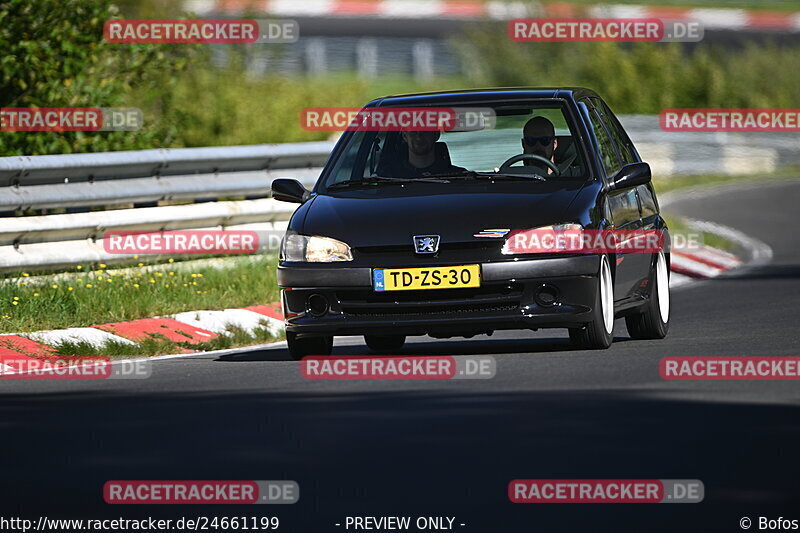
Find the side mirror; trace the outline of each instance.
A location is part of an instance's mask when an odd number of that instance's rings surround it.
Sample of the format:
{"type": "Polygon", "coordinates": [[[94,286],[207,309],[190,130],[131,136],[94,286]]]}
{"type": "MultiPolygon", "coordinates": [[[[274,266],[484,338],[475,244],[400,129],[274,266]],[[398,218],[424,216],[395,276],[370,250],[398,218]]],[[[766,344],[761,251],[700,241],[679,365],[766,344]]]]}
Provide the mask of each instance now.
{"type": "Polygon", "coordinates": [[[298,180],[289,178],[278,178],[273,181],[271,186],[272,190],[272,197],[277,200],[295,203],[303,203],[308,200],[311,194],[298,180]]]}
{"type": "Polygon", "coordinates": [[[646,184],[651,181],[651,170],[649,164],[644,161],[639,163],[632,163],[624,166],[612,179],[611,184],[614,189],[633,187],[646,184]]]}

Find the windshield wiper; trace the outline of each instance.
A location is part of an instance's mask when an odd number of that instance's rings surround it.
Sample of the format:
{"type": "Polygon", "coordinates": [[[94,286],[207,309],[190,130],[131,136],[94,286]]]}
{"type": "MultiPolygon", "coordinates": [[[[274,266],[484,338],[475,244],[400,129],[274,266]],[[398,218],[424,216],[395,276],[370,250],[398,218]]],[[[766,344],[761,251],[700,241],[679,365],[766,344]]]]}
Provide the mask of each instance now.
{"type": "Polygon", "coordinates": [[[444,179],[423,177],[425,178],[395,178],[379,176],[372,177],[369,177],[335,183],[326,187],[330,190],[340,189],[363,185],[369,185],[383,183],[389,183],[400,184],[421,182],[434,183],[448,183],[448,181],[444,179]]]}
{"type": "Polygon", "coordinates": [[[540,181],[547,181],[547,178],[538,174],[520,174],[510,173],[488,172],[467,170],[469,171],[461,171],[457,173],[449,174],[438,174],[431,177],[444,178],[451,180],[460,178],[463,179],[482,179],[505,178],[528,179],[532,179],[540,181]]]}

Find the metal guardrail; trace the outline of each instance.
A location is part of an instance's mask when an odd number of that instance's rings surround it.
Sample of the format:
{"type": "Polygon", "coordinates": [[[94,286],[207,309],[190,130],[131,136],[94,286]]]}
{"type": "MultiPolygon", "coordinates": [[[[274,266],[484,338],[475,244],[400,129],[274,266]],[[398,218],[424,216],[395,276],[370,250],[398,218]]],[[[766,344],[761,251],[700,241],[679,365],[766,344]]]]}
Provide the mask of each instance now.
{"type": "Polygon", "coordinates": [[[83,154],[8,157],[0,158],[0,212],[19,209],[93,206],[189,199],[204,199],[237,196],[264,196],[272,179],[290,174],[307,182],[315,179],[329,157],[334,144],[329,142],[203,148],[191,148],[83,154]]]}
{"type": "Polygon", "coordinates": [[[328,158],[333,146],[332,142],[310,142],[312,143],[272,144],[224,147],[164,149],[82,154],[0,157],[0,186],[15,185],[38,185],[81,181],[190,174],[209,174],[245,171],[322,167],[328,158]]]}
{"type": "Polygon", "coordinates": [[[773,171],[782,166],[800,165],[800,136],[793,133],[764,132],[760,133],[709,132],[663,132],[660,127],[658,116],[646,115],[621,115],[620,119],[643,159],[650,163],[654,176],[667,177],[675,175],[708,174],[761,174],[773,171]]]}
{"type": "Polygon", "coordinates": [[[41,210],[63,208],[73,212],[16,217],[8,215],[0,220],[0,271],[51,269],[92,262],[115,263],[131,261],[131,254],[108,254],[102,245],[105,231],[162,231],[182,229],[242,229],[267,231],[284,228],[295,206],[268,198],[271,180],[278,177],[294,177],[309,185],[315,181],[332,150],[333,142],[289,144],[137,151],[87,154],[0,158],[0,211],[9,215],[18,210],[41,210]],[[158,202],[182,201],[204,201],[185,205],[154,206],[158,202]],[[134,208],[94,211],[90,208],[127,205],[134,208]],[[242,197],[249,199],[220,201],[219,199],[242,197]],[[153,207],[136,207],[144,203],[153,207]]]}

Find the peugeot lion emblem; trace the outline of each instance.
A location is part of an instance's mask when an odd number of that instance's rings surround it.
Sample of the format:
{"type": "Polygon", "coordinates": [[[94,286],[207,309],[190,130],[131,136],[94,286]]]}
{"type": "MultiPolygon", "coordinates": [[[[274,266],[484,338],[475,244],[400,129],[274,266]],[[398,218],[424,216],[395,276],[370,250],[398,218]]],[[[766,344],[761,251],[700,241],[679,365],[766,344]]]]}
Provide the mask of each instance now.
{"type": "Polygon", "coordinates": [[[438,252],[440,237],[439,235],[421,235],[421,236],[413,236],[415,251],[420,254],[433,254],[438,252]]]}

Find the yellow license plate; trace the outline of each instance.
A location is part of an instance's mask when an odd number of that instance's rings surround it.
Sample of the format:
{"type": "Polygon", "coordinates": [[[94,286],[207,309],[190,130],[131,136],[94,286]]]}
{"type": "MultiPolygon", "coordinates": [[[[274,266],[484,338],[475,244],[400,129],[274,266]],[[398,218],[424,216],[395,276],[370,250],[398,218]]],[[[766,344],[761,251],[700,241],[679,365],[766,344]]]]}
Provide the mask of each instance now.
{"type": "Polygon", "coordinates": [[[461,265],[459,266],[411,268],[397,269],[373,269],[373,287],[377,291],[415,290],[480,287],[480,265],[461,265]]]}

